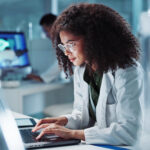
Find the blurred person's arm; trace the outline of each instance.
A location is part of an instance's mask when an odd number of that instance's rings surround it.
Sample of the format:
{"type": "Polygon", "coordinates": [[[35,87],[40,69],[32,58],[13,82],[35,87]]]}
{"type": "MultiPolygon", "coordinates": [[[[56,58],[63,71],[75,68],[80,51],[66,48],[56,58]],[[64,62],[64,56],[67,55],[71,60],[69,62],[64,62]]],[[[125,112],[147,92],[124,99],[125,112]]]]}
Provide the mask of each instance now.
{"type": "Polygon", "coordinates": [[[53,65],[48,68],[45,72],[40,75],[40,77],[45,83],[49,83],[55,79],[59,77],[60,73],[60,70],[58,66],[57,61],[53,63],[53,65]]]}
{"type": "Polygon", "coordinates": [[[28,77],[26,78],[34,80],[41,82],[43,82],[43,79],[38,75],[34,74],[30,74],[26,76],[28,77]]]}

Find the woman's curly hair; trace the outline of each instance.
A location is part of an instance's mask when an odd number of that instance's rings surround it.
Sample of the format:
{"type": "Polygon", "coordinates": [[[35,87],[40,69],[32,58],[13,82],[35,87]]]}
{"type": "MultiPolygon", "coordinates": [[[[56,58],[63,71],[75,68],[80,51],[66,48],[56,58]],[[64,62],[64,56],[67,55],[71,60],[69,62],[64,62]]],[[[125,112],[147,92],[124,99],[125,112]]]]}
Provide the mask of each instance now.
{"type": "Polygon", "coordinates": [[[98,72],[105,73],[109,70],[115,71],[118,68],[125,68],[135,64],[134,60],[138,60],[139,56],[139,45],[136,39],[131,32],[129,26],[123,18],[117,12],[110,8],[101,4],[94,4],[82,3],[80,4],[76,4],[71,6],[67,9],[62,12],[55,22],[52,28],[52,40],[54,47],[56,50],[57,58],[59,62],[60,67],[62,67],[67,76],[72,74],[73,74],[72,68],[72,64],[69,60],[64,54],[57,46],[61,41],[59,35],[60,31],[67,31],[75,35],[84,37],[84,53],[86,58],[91,66],[93,60],[98,65],[98,72]]]}

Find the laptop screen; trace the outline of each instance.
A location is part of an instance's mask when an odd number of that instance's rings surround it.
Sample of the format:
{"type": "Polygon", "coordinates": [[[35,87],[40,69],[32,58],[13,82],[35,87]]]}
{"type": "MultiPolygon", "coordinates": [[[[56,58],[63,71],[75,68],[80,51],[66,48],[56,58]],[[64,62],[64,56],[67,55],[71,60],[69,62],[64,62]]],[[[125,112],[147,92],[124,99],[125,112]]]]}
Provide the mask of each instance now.
{"type": "Polygon", "coordinates": [[[24,33],[22,32],[0,32],[0,68],[15,67],[22,67],[29,66],[29,61],[27,49],[24,33]]]}
{"type": "Polygon", "coordinates": [[[22,140],[20,135],[15,121],[14,120],[12,115],[10,111],[4,102],[0,98],[0,150],[25,150],[24,147],[22,140]]]}

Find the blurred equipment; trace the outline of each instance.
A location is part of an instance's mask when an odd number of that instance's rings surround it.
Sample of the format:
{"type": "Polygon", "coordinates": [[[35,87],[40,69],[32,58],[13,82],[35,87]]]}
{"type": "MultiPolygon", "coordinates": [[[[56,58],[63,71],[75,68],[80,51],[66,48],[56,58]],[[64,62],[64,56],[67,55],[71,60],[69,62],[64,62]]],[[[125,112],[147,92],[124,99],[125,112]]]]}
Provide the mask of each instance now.
{"type": "Polygon", "coordinates": [[[4,81],[13,80],[19,80],[31,72],[31,67],[29,61],[27,48],[24,33],[22,32],[0,32],[0,69],[2,73],[1,74],[1,80],[6,80],[4,81]]]}
{"type": "Polygon", "coordinates": [[[144,36],[150,36],[150,11],[146,12],[142,12],[140,18],[140,33],[144,36]]]}
{"type": "MultiPolygon", "coordinates": [[[[141,118],[143,125],[142,123],[142,128],[141,132],[139,136],[139,140],[138,140],[136,145],[135,148],[137,150],[149,150],[150,144],[149,140],[150,138],[150,116],[149,118],[150,110],[150,100],[149,102],[150,96],[150,9],[146,12],[142,12],[140,18],[140,22],[139,27],[140,25],[139,32],[139,38],[141,46],[142,52],[142,57],[141,62],[143,66],[145,72],[144,73],[144,77],[145,83],[144,87],[145,87],[144,91],[145,95],[145,101],[143,102],[141,102],[143,107],[143,112],[142,116],[143,120],[141,118]]],[[[149,1],[150,3],[150,0],[149,1]]]]}

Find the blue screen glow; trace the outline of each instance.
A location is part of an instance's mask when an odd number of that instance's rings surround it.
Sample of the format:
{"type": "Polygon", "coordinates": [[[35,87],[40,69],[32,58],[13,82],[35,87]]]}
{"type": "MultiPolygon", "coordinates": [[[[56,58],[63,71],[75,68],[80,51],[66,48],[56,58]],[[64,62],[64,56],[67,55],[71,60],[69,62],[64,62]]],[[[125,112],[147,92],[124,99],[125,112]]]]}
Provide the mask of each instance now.
{"type": "Polygon", "coordinates": [[[21,32],[0,32],[0,68],[13,67],[21,67],[28,66],[29,64],[28,54],[25,39],[24,34],[21,32]]]}

